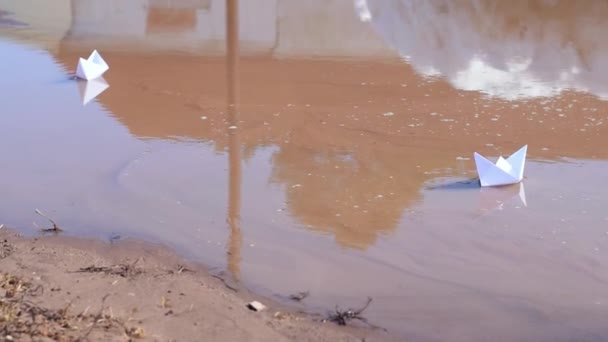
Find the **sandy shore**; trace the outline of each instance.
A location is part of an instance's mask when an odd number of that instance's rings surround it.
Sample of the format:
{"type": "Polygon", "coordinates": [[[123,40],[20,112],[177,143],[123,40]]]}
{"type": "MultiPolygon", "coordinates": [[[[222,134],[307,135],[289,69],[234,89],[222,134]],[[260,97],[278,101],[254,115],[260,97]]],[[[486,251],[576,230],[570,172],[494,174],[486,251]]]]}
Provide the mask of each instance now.
{"type": "Polygon", "coordinates": [[[111,243],[52,235],[33,237],[24,237],[12,230],[1,228],[0,234],[0,340],[92,340],[115,341],[135,340],[170,341],[355,341],[397,340],[382,330],[351,326],[339,326],[331,322],[323,322],[323,317],[315,317],[301,313],[266,298],[262,298],[225,279],[220,279],[203,268],[180,258],[165,248],[137,241],[122,241],[111,243]],[[268,308],[256,313],[246,307],[252,299],[264,303],[268,308]]]}

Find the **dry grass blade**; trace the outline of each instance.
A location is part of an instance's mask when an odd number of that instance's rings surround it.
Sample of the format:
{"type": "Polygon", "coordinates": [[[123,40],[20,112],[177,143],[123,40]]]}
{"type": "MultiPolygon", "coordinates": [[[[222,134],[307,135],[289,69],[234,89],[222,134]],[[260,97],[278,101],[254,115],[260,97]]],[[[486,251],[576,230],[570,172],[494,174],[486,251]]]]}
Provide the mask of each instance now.
{"type": "Polygon", "coordinates": [[[14,251],[14,247],[5,239],[5,240],[0,241],[0,259],[3,259],[11,255],[14,251]]]}
{"type": "Polygon", "coordinates": [[[0,340],[27,341],[77,341],[100,340],[92,333],[97,332],[105,334],[110,331],[126,334],[128,338],[144,338],[144,330],[140,327],[127,328],[127,321],[119,319],[113,316],[111,307],[107,308],[106,301],[109,295],[105,295],[101,301],[101,307],[96,314],[88,314],[88,308],[81,313],[76,315],[70,312],[71,302],[58,309],[44,307],[33,301],[29,300],[31,296],[38,295],[40,286],[33,286],[31,282],[7,273],[0,273],[0,340]],[[105,313],[109,309],[109,314],[105,313]]]}
{"type": "Polygon", "coordinates": [[[78,338],[78,342],[79,341],[87,340],[89,336],[98,323],[102,321],[104,317],[103,313],[106,299],[110,296],[107,293],[102,299],[100,311],[93,317],[93,321],[92,324],[82,337],[78,338]]]}
{"type": "Polygon", "coordinates": [[[177,273],[179,274],[187,272],[195,272],[182,265],[178,265],[178,269],[177,273]]]}
{"type": "Polygon", "coordinates": [[[142,338],[145,336],[144,329],[141,327],[133,327],[131,328],[125,328],[125,332],[128,337],[133,338],[142,338]]]}
{"type": "Polygon", "coordinates": [[[36,214],[37,214],[45,218],[50,221],[53,226],[52,227],[52,228],[47,229],[43,229],[44,232],[62,232],[63,230],[58,226],[54,220],[47,215],[43,213],[38,209],[35,209],[36,214]]]}
{"type": "Polygon", "coordinates": [[[226,279],[219,275],[211,275],[212,277],[217,279],[221,281],[224,285],[227,288],[232,291],[237,292],[240,290],[237,287],[230,285],[226,279]]]}

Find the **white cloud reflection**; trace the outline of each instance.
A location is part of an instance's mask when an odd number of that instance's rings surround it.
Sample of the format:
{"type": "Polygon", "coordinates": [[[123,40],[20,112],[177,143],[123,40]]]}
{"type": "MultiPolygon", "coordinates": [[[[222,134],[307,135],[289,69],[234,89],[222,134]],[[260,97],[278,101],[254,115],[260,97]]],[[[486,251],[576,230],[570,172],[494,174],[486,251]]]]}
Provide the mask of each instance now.
{"type": "Polygon", "coordinates": [[[608,71],[606,54],[608,41],[602,38],[602,32],[608,32],[608,3],[604,1],[535,0],[524,1],[479,0],[356,0],[355,7],[360,14],[361,20],[370,22],[377,32],[419,73],[428,76],[443,76],[457,89],[477,91],[503,99],[513,100],[556,95],[567,89],[589,92],[603,99],[608,99],[608,71]]]}

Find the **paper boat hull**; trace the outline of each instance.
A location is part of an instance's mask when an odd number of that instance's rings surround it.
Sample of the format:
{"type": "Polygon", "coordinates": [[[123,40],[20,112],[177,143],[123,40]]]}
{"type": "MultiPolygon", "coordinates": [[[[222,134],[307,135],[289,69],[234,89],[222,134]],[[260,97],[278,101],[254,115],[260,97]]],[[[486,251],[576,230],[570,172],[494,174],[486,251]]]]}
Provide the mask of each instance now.
{"type": "Polygon", "coordinates": [[[87,60],[80,58],[77,67],[76,76],[81,79],[90,80],[95,79],[103,75],[109,68],[107,64],[95,49],[91,54],[87,60]]]}
{"type": "Polygon", "coordinates": [[[101,77],[108,69],[102,66],[80,58],[77,69],[76,76],[82,79],[89,80],[95,79],[101,77]]]}
{"type": "Polygon", "coordinates": [[[486,158],[477,153],[474,153],[474,157],[481,187],[492,186],[500,186],[519,183],[523,179],[526,155],[527,151],[527,145],[526,145],[506,159],[500,158],[496,164],[491,162],[486,158]]]}

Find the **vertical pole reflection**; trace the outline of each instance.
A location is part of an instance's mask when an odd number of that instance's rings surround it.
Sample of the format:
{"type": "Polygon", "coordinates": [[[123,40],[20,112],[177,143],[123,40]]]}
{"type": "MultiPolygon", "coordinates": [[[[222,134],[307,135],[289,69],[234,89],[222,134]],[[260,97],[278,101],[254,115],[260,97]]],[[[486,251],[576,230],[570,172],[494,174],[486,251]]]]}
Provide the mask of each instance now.
{"type": "MultiPolygon", "coordinates": [[[[230,227],[230,235],[228,245],[227,258],[228,270],[238,282],[240,275],[240,268],[242,237],[240,226],[241,192],[241,161],[238,130],[229,128],[228,133],[229,144],[228,148],[229,162],[229,190],[228,215],[227,219],[230,227]]],[[[227,72],[227,107],[228,123],[229,127],[238,125],[238,113],[239,81],[238,77],[239,61],[239,29],[238,0],[226,0],[226,42],[227,54],[226,58],[227,72]]]]}

